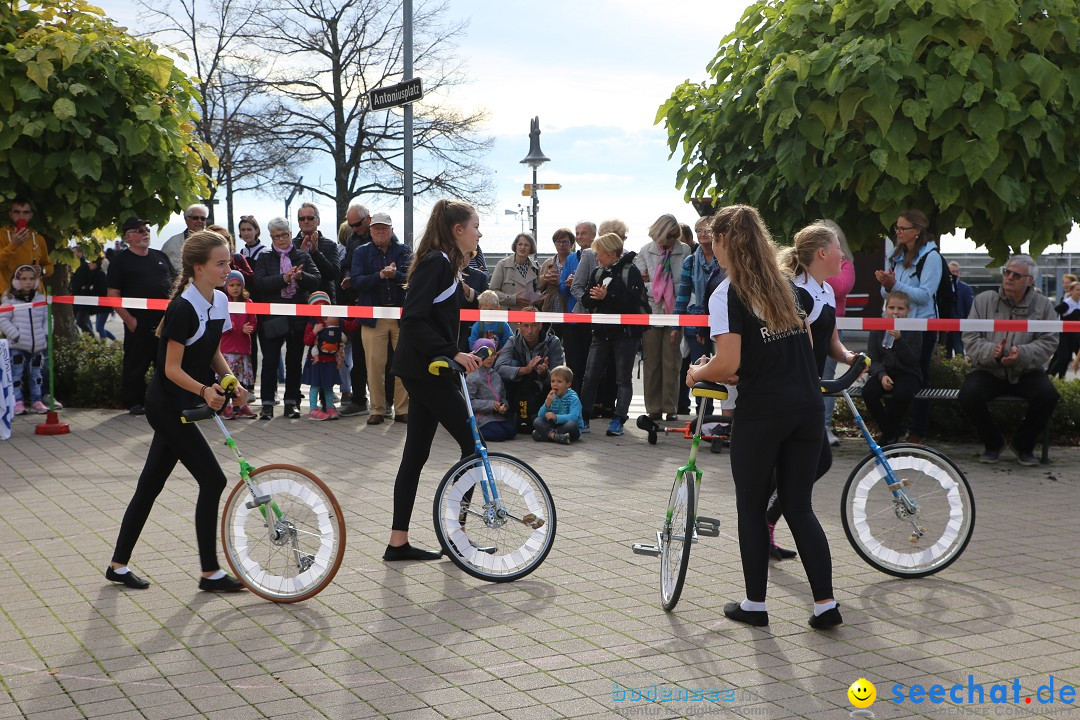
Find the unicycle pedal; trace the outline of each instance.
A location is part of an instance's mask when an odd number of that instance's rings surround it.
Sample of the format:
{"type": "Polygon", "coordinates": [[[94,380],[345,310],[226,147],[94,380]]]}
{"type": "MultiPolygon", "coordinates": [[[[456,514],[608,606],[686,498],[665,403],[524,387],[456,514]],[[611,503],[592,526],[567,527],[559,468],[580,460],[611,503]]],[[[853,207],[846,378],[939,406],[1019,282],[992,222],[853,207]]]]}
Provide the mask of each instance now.
{"type": "Polygon", "coordinates": [[[695,526],[698,534],[702,536],[715,537],[719,536],[719,529],[720,521],[716,519],[702,516],[698,516],[695,526]]]}
{"type": "Polygon", "coordinates": [[[634,554],[644,555],[656,557],[660,556],[662,552],[662,547],[663,543],[661,531],[656,531],[656,545],[650,545],[639,543],[635,543],[632,547],[634,554]]]}
{"type": "Polygon", "coordinates": [[[260,506],[269,504],[272,500],[272,496],[268,495],[263,495],[259,496],[253,496],[252,500],[246,502],[246,507],[249,509],[254,509],[260,506]]]}

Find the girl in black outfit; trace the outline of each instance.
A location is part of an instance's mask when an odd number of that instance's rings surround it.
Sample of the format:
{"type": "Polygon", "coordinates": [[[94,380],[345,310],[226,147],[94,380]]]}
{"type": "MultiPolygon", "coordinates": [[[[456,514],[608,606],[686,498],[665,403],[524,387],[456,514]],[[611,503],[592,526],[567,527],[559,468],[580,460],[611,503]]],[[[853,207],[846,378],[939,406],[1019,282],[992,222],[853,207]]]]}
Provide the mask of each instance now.
{"type": "MultiPolygon", "coordinates": [[[[834,230],[821,222],[816,222],[795,233],[793,246],[784,249],[779,253],[778,260],[782,270],[795,283],[797,298],[808,320],[816,366],[819,377],[823,375],[827,356],[848,365],[855,361],[857,354],[848,350],[841,341],[836,326],[836,299],[832,288],[825,279],[839,275],[844,256],[839,239],[834,230]]],[[[783,511],[774,492],[767,513],[771,557],[778,560],[795,557],[796,552],[776,546],[774,539],[774,528],[783,511]]],[[[821,450],[815,474],[815,482],[826,474],[832,465],[832,455],[827,433],[823,429],[821,450]]]]}
{"type": "Polygon", "coordinates": [[[458,443],[463,458],[474,452],[474,443],[468,422],[468,411],[458,383],[429,374],[429,362],[439,356],[451,357],[469,373],[480,366],[480,358],[458,350],[459,309],[466,300],[462,272],[477,248],[480,237],[478,216],[472,206],[464,202],[439,200],[434,207],[409,269],[406,298],[403,306],[398,347],[394,355],[392,370],[401,380],[410,397],[410,410],[403,456],[395,482],[393,526],[383,560],[437,560],[442,554],[411,546],[408,541],[408,530],[421,472],[428,457],[438,425],[442,424],[458,443]]]}
{"type": "Polygon", "coordinates": [[[823,405],[807,320],[796,301],[795,288],[778,267],[775,246],[756,209],[745,206],[728,206],[719,211],[713,222],[714,252],[729,275],[709,298],[710,327],[717,353],[708,362],[691,365],[685,382],[691,386],[701,380],[723,382],[738,373],[739,400],[734,415],[730,465],[736,489],[740,546],[746,594],[742,603],[727,603],[723,611],[728,618],[756,626],[767,625],[766,597],[769,549],[765,515],[770,493],[770,479],[775,472],[780,503],[798,548],[814,595],[814,614],[808,623],[817,629],[839,625],[842,620],[833,595],[829,543],[812,509],[811,494],[821,444],[823,405]]]}
{"type": "MultiPolygon", "coordinates": [[[[126,565],[155,501],[179,459],[200,485],[194,518],[202,572],[199,588],[215,592],[243,590],[243,584],[220,570],[215,547],[219,500],[227,481],[211,448],[195,425],[181,423],[181,412],[204,402],[217,411],[225,404],[224,390],[214,377],[229,374],[229,367],[219,350],[220,334],[231,326],[227,297],[215,288],[223,285],[229,273],[231,255],[225,239],[212,231],[199,231],[187,237],[182,249],[182,272],[175,283],[170,302],[156,334],[160,337],[156,369],[146,394],[146,418],[155,431],[144,468],[122,522],[111,564],[104,574],[108,580],[136,589],[146,589],[151,583],[135,575],[126,565]]],[[[246,402],[247,392],[243,387],[236,388],[239,402],[246,402]]]]}

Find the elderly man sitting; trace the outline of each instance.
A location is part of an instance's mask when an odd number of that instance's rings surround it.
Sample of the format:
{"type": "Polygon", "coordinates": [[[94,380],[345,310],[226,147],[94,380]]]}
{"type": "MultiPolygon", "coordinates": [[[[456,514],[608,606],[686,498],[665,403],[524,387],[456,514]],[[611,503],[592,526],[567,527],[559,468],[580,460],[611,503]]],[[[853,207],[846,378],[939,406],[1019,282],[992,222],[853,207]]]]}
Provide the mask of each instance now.
{"type": "MultiPolygon", "coordinates": [[[[1058,343],[1057,334],[1050,332],[982,332],[964,331],[962,340],[972,366],[960,391],[959,400],[964,411],[976,429],[985,447],[979,462],[996,463],[1006,442],[987,406],[988,401],[1002,395],[1022,396],[1027,402],[1027,411],[1012,440],[1011,446],[1021,465],[1038,465],[1038,460],[1033,453],[1038,433],[1048,421],[1060,397],[1048,377],[1046,369],[1058,343]]],[[[1003,271],[1002,284],[999,289],[982,292],[975,299],[968,319],[1055,320],[1057,315],[1051,302],[1033,287],[1038,265],[1028,255],[1016,255],[1009,260],[1003,271]]]]}

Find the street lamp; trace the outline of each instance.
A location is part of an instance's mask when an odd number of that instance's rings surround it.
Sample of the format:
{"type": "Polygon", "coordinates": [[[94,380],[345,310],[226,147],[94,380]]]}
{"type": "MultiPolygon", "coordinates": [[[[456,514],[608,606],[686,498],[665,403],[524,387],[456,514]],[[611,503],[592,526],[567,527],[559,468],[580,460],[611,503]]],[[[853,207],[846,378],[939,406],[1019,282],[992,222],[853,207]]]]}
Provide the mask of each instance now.
{"type": "Polygon", "coordinates": [[[538,116],[530,120],[530,148],[529,153],[520,163],[530,166],[533,172],[531,193],[532,201],[532,211],[531,215],[532,225],[532,235],[535,242],[537,235],[538,209],[537,170],[540,165],[551,160],[543,154],[540,148],[539,139],[540,133],[538,116]]]}

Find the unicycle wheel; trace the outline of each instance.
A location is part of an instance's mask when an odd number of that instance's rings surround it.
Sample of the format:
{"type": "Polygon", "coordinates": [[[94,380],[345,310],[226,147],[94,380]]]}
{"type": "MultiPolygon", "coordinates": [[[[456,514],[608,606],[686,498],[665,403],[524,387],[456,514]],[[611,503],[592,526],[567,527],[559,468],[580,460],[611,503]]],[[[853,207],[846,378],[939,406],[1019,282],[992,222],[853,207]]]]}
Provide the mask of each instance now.
{"type": "Polygon", "coordinates": [[[660,533],[661,566],[660,577],[661,596],[663,608],[667,611],[672,611],[679,601],[684,584],[694,535],[695,523],[695,490],[694,481],[690,474],[680,470],[677,475],[671,491],[662,529],[660,533]]]}
{"type": "Polygon", "coordinates": [[[271,502],[249,508],[252,496],[245,482],[237,483],[227,500],[222,515],[222,541],[226,560],[236,577],[253,593],[265,599],[281,603],[299,602],[316,595],[332,581],[342,562],[345,548],[345,528],[343,514],[333,494],[321,480],[307,470],[289,465],[269,465],[251,471],[251,479],[260,496],[270,496],[271,502]],[[264,518],[270,518],[271,528],[264,518]]]}
{"type": "Polygon", "coordinates": [[[523,578],[540,566],[552,548],[556,531],[556,510],[549,490],[539,475],[525,463],[511,456],[499,453],[489,453],[488,457],[500,503],[486,502],[481,482],[486,476],[482,457],[477,454],[461,460],[444,476],[437,489],[434,500],[434,518],[435,532],[444,551],[457,566],[473,577],[492,582],[507,582],[523,578]]]}

